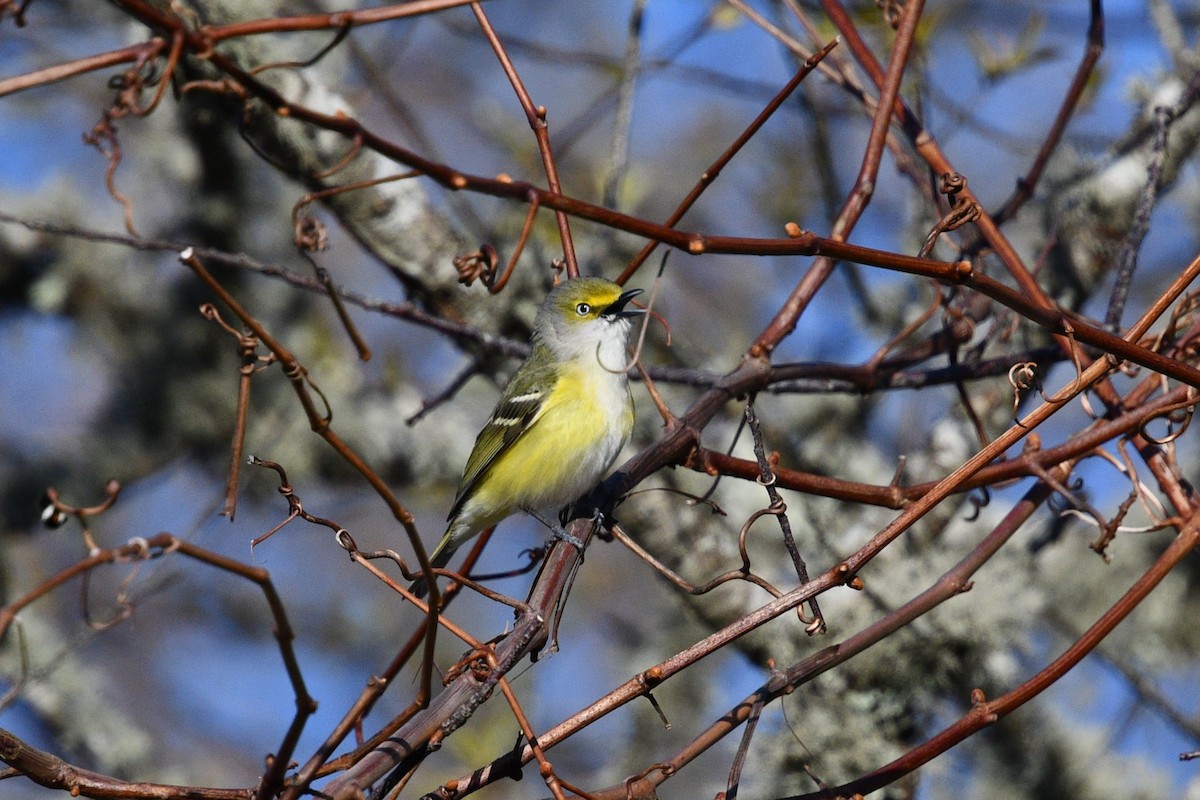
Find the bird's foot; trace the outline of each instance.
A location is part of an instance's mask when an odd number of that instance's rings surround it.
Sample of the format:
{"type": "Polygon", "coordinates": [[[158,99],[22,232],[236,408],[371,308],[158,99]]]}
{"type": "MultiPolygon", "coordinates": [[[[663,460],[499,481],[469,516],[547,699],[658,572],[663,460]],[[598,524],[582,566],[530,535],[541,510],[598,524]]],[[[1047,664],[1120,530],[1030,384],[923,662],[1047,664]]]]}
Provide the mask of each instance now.
{"type": "Polygon", "coordinates": [[[548,544],[556,540],[560,540],[574,547],[582,553],[584,549],[584,542],[579,538],[569,533],[561,527],[555,526],[548,540],[548,544]]]}

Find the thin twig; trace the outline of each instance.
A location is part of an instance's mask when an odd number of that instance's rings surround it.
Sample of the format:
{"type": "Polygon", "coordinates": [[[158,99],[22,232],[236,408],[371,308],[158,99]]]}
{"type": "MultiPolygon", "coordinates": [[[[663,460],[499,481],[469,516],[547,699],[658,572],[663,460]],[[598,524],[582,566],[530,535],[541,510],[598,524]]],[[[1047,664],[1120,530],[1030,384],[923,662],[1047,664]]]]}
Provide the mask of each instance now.
{"type": "MultiPolygon", "coordinates": [[[[807,566],[798,550],[786,512],[786,507],[776,487],[776,479],[765,450],[761,428],[751,400],[746,403],[744,416],[752,435],[754,452],[757,460],[760,474],[757,480],[766,490],[770,499],[771,507],[779,509],[776,518],[780,526],[784,543],[792,562],[801,585],[809,582],[807,566]]],[[[812,620],[801,618],[809,635],[824,633],[827,627],[815,597],[808,602],[812,613],[812,620]]]]}

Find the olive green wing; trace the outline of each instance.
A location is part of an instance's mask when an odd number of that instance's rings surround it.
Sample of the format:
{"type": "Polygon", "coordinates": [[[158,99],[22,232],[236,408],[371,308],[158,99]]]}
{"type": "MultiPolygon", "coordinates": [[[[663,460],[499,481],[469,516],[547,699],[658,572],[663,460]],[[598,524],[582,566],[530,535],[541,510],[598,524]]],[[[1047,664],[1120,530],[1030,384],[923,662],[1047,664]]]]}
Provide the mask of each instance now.
{"type": "Polygon", "coordinates": [[[558,378],[557,369],[550,358],[536,359],[536,351],[509,381],[489,419],[479,434],[467,462],[454,504],[447,519],[453,519],[470,497],[490,468],[537,420],[546,408],[546,401],[553,391],[558,378]]]}

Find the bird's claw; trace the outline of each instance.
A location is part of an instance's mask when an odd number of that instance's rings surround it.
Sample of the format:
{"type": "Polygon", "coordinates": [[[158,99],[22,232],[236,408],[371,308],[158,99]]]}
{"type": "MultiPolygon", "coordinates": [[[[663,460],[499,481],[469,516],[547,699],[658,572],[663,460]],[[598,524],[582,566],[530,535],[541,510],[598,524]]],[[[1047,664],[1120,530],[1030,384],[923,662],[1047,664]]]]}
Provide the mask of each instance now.
{"type": "Polygon", "coordinates": [[[563,528],[556,527],[549,538],[551,542],[555,540],[560,540],[574,547],[582,553],[584,549],[584,542],[579,538],[569,533],[563,528]]]}

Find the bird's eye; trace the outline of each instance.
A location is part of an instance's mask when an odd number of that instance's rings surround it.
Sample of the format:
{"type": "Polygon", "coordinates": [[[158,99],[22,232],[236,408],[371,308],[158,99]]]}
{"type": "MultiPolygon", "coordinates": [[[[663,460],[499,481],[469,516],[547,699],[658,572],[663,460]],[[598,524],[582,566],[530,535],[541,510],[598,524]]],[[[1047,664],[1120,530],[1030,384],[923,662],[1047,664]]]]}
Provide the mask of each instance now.
{"type": "Polygon", "coordinates": [[[581,316],[586,316],[590,314],[591,310],[591,306],[585,302],[580,302],[575,307],[576,312],[581,316]]]}

